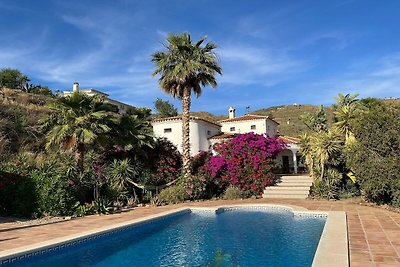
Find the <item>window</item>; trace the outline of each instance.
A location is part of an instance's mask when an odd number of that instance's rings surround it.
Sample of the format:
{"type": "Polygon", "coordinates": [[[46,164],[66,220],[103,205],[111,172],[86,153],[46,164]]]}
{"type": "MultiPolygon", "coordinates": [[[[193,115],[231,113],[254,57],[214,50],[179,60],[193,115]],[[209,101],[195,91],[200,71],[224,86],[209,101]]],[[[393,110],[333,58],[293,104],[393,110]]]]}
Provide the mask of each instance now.
{"type": "Polygon", "coordinates": [[[172,128],[164,128],[164,133],[171,133],[172,132],[172,128]]]}
{"type": "Polygon", "coordinates": [[[255,130],[256,129],[256,125],[251,125],[251,130],[255,130]]]}
{"type": "Polygon", "coordinates": [[[208,137],[209,136],[211,135],[211,131],[208,130],[207,133],[208,137]]]}
{"type": "Polygon", "coordinates": [[[230,131],[232,132],[235,131],[235,127],[230,127],[230,131]]]}

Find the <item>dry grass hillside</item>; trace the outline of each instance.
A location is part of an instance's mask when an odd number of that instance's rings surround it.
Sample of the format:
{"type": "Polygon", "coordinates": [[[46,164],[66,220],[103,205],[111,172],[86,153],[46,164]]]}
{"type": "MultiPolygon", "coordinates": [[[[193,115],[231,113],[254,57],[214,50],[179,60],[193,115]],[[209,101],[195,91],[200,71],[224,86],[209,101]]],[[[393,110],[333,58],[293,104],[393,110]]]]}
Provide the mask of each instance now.
{"type": "MultiPolygon", "coordinates": [[[[253,114],[269,116],[279,123],[278,130],[281,135],[287,135],[291,136],[296,137],[303,132],[308,131],[302,120],[302,116],[307,113],[311,113],[316,112],[319,108],[319,106],[312,105],[306,104],[297,104],[295,105],[290,105],[276,106],[255,111],[253,114]]],[[[333,115],[332,107],[325,107],[327,114],[328,119],[328,123],[332,123],[333,115]]]]}
{"type": "Polygon", "coordinates": [[[210,121],[216,123],[218,123],[218,121],[223,120],[228,118],[228,116],[222,115],[214,115],[208,112],[191,112],[191,115],[197,117],[210,121]]]}
{"type": "Polygon", "coordinates": [[[53,99],[45,96],[21,92],[21,91],[2,88],[0,91],[0,161],[7,155],[16,153],[21,150],[28,151],[34,151],[43,146],[43,141],[44,141],[42,133],[39,131],[40,121],[47,116],[50,112],[47,106],[49,102],[54,101],[53,99]]]}

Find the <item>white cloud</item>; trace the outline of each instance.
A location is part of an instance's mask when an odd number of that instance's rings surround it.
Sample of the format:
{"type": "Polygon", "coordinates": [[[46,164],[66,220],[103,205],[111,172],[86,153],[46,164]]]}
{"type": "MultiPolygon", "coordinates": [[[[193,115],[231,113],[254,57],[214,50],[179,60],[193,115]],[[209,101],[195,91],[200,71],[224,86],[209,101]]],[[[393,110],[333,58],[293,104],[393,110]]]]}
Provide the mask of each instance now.
{"type": "Polygon", "coordinates": [[[259,48],[247,45],[232,45],[224,47],[220,50],[221,62],[224,72],[221,82],[229,84],[238,85],[257,84],[265,86],[271,86],[285,80],[290,79],[290,74],[302,72],[309,68],[305,62],[291,57],[284,51],[274,50],[266,48],[259,48]]]}

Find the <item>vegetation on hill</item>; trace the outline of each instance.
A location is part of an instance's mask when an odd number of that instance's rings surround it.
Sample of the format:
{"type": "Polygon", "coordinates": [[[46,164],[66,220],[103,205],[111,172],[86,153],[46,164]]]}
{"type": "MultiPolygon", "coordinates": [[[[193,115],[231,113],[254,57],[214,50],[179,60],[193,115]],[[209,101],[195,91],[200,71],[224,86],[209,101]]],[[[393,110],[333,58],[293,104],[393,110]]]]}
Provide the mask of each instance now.
{"type": "Polygon", "coordinates": [[[204,119],[211,122],[217,123],[221,120],[223,120],[228,118],[228,116],[222,115],[214,115],[208,112],[205,112],[202,111],[198,112],[191,112],[191,116],[200,117],[198,118],[204,119]]]}

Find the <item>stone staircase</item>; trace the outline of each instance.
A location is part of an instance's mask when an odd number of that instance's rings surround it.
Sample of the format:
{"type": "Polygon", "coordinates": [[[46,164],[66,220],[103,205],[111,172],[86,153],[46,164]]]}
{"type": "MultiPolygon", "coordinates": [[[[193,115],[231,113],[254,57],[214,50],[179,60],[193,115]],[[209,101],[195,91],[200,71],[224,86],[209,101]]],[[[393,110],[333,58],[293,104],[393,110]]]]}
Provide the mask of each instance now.
{"type": "Polygon", "coordinates": [[[310,188],[313,182],[312,178],[308,176],[298,175],[285,175],[281,176],[280,180],[275,186],[266,187],[264,191],[263,198],[292,198],[305,199],[309,196],[310,188]]]}

